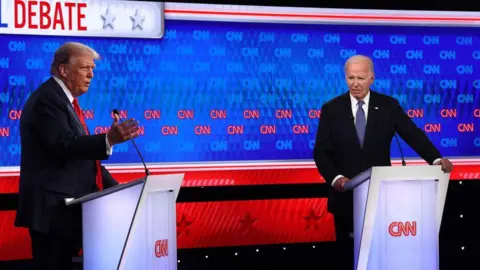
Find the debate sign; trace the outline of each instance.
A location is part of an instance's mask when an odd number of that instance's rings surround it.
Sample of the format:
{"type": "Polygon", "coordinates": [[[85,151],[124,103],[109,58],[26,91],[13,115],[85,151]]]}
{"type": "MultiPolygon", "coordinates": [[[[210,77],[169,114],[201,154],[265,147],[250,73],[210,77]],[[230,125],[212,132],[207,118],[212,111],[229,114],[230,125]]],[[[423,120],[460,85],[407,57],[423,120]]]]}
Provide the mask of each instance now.
{"type": "Polygon", "coordinates": [[[55,0],[44,1],[30,0],[0,0],[0,34],[50,35],[61,36],[119,37],[130,38],[162,38],[164,31],[164,20],[163,3],[107,0],[73,0],[69,1],[55,0]]]}

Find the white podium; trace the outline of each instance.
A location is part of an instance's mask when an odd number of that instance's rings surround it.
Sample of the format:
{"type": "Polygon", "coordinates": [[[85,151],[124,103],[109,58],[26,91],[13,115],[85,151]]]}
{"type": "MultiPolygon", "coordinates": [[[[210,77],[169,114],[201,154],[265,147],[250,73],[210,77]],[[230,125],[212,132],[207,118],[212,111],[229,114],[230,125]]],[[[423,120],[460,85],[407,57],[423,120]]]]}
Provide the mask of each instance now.
{"type": "Polygon", "coordinates": [[[353,190],[354,202],[354,255],[355,269],[360,270],[432,270],[439,269],[439,243],[438,239],[450,175],[442,171],[440,166],[432,166],[373,167],[357,176],[345,185],[346,190],[353,190]]]}
{"type": "Polygon", "coordinates": [[[171,174],[169,175],[153,175],[125,184],[119,185],[66,202],[67,205],[82,204],[83,224],[83,268],[89,270],[140,269],[177,270],[176,215],[176,201],[183,179],[184,174],[171,174]]]}

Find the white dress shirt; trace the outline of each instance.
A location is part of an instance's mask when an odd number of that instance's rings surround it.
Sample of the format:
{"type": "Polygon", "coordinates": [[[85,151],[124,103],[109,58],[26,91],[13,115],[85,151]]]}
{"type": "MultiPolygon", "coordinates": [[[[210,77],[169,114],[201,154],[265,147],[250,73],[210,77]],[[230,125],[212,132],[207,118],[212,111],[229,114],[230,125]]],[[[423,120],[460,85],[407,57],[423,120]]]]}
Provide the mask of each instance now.
{"type": "MultiPolygon", "coordinates": [[[[356,115],[358,108],[357,103],[358,105],[358,100],[350,94],[351,105],[352,111],[354,118],[354,122],[356,125],[356,115]]],[[[362,106],[363,109],[365,114],[365,120],[368,121],[368,110],[369,106],[370,90],[363,100],[364,102],[364,104],[362,106]]]]}
{"type": "MultiPolygon", "coordinates": [[[[68,99],[72,105],[73,106],[74,97],[63,82],[62,80],[55,76],[52,77],[55,79],[55,80],[60,86],[64,92],[68,99]]],[[[110,147],[106,134],[105,133],[106,147],[107,155],[112,155],[112,153],[113,147],[110,147]]]]}
{"type": "MultiPolygon", "coordinates": [[[[358,105],[357,107],[358,100],[350,94],[351,105],[352,111],[354,118],[354,123],[356,123],[356,114],[358,109],[358,105]]],[[[363,103],[362,107],[365,113],[365,118],[368,124],[368,110],[369,106],[370,90],[363,100],[364,101],[364,105],[363,103]]],[[[333,187],[336,181],[341,178],[345,176],[342,175],[337,175],[332,182],[332,187],[333,187]]],[[[442,159],[439,158],[434,161],[434,164],[442,159]]]]}
{"type": "MultiPolygon", "coordinates": [[[[351,107],[354,118],[354,122],[356,125],[356,114],[358,109],[357,102],[358,104],[358,100],[350,94],[351,107]]],[[[364,105],[363,103],[362,107],[365,113],[365,120],[368,121],[368,110],[370,94],[370,91],[369,91],[363,100],[364,101],[364,105]]],[[[331,185],[334,186],[335,182],[339,179],[345,176],[341,175],[339,175],[335,177],[331,185]]]]}

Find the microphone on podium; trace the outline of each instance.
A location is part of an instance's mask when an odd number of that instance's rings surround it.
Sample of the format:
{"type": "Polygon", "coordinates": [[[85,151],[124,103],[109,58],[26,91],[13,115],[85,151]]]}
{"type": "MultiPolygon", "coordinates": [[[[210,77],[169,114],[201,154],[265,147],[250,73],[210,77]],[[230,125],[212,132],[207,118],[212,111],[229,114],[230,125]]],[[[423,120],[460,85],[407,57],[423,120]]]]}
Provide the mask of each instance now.
{"type": "Polygon", "coordinates": [[[393,130],[396,140],[401,156],[402,162],[402,166],[406,166],[406,164],[403,153],[401,146],[399,142],[398,137],[395,131],[396,130],[393,130]]]}
{"type": "MultiPolygon", "coordinates": [[[[142,162],[145,169],[145,172],[148,177],[150,174],[150,173],[147,167],[145,162],[144,161],[143,157],[140,152],[136,144],[132,137],[130,140],[131,140],[142,162]]],[[[113,109],[113,111],[112,111],[114,115],[118,116],[119,119],[122,123],[123,121],[120,116],[119,111],[117,109],[113,109]]]]}

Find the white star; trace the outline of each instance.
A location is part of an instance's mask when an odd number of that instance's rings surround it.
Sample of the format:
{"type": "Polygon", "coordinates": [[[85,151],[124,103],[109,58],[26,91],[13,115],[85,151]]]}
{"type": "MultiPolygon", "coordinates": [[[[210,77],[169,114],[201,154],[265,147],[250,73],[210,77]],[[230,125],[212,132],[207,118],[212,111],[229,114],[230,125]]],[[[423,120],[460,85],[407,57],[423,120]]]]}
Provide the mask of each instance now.
{"type": "Polygon", "coordinates": [[[116,16],[114,14],[110,13],[109,8],[107,8],[106,13],[105,15],[101,14],[101,16],[104,21],[103,27],[104,29],[108,26],[110,26],[111,29],[113,29],[113,21],[115,20],[116,16]]]}
{"type": "Polygon", "coordinates": [[[145,17],[144,16],[140,16],[139,13],[138,9],[137,8],[135,15],[136,16],[130,16],[131,19],[133,23],[132,30],[133,30],[137,27],[143,30],[143,22],[145,19],[145,17]]]}

